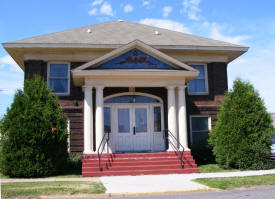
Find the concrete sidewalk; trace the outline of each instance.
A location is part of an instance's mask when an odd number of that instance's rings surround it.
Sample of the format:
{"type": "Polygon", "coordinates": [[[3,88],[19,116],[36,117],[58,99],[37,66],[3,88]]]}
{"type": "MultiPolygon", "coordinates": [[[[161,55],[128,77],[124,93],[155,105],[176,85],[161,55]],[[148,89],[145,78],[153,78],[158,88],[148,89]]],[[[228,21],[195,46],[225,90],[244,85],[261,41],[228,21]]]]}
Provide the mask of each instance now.
{"type": "Polygon", "coordinates": [[[270,174],[275,174],[275,169],[271,170],[265,170],[249,171],[231,172],[213,173],[191,174],[181,174],[159,175],[154,175],[132,176],[117,176],[101,177],[100,180],[104,185],[106,189],[106,193],[113,194],[124,194],[143,193],[176,192],[199,191],[207,190],[211,190],[211,188],[192,181],[193,180],[199,178],[208,178],[229,177],[233,177],[254,176],[270,174]]]}
{"type": "Polygon", "coordinates": [[[98,177],[72,178],[58,178],[54,177],[46,178],[24,179],[1,179],[1,183],[18,182],[45,182],[68,181],[102,182],[106,189],[106,194],[131,194],[150,193],[173,192],[201,191],[206,190],[212,190],[208,187],[197,183],[192,181],[193,179],[202,178],[234,177],[253,176],[263,175],[270,174],[275,174],[275,169],[271,170],[244,171],[236,172],[209,173],[195,174],[181,174],[159,175],[151,175],[129,176],[109,176],[97,178],[98,177]]]}

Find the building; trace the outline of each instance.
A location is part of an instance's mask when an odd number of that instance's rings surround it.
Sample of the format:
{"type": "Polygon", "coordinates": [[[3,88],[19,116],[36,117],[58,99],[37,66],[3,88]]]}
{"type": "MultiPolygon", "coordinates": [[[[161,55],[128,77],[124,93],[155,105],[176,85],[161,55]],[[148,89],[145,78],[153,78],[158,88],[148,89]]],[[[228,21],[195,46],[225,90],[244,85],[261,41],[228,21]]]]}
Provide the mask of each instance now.
{"type": "MultiPolygon", "coordinates": [[[[160,157],[168,158],[183,151],[185,160],[190,160],[190,168],[195,168],[188,171],[185,161],[183,172],[197,172],[196,166],[190,153],[190,149],[192,145],[205,143],[208,133],[215,121],[218,109],[224,97],[224,93],[227,89],[227,64],[246,52],[249,48],[241,46],[173,31],[121,20],[109,22],[53,33],[5,43],[2,45],[25,72],[25,79],[30,79],[36,74],[41,75],[59,98],[59,101],[67,116],[70,130],[69,149],[72,153],[83,152],[83,176],[104,175],[104,171],[91,170],[98,161],[97,152],[101,142],[103,170],[107,167],[106,175],[150,173],[169,173],[179,172],[178,169],[171,169],[167,172],[167,165],[160,163],[162,170],[158,172],[150,165],[144,170],[148,171],[150,166],[152,172],[130,172],[112,173],[110,159],[128,157],[136,158],[147,157],[160,157]],[[108,146],[104,145],[108,137],[108,146]]],[[[128,160],[136,164],[135,160],[128,160]]]]}

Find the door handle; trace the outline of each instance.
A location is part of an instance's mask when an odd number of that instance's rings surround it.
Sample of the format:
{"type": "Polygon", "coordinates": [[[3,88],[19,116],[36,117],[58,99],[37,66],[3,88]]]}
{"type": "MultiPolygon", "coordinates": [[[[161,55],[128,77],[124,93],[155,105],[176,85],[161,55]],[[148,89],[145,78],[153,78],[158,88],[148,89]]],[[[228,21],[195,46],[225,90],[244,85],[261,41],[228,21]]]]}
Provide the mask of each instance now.
{"type": "Polygon", "coordinates": [[[133,129],[133,133],[135,136],[136,132],[136,127],[134,125],[133,129]]]}

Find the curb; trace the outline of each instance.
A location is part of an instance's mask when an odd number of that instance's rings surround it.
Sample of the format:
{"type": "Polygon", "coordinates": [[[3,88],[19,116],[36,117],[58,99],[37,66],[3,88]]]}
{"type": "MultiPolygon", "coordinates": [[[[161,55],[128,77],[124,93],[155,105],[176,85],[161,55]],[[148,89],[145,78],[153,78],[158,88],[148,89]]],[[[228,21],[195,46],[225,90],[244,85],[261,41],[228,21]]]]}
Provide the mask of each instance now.
{"type": "Polygon", "coordinates": [[[220,191],[220,189],[210,188],[206,188],[204,189],[185,190],[166,191],[147,192],[125,193],[117,193],[111,194],[113,193],[97,194],[88,194],[70,195],[60,195],[44,196],[40,196],[40,198],[50,199],[53,198],[59,199],[66,198],[77,198],[90,197],[94,198],[99,197],[120,197],[135,196],[154,195],[160,195],[173,194],[182,193],[197,192],[201,192],[216,191],[220,191]]]}

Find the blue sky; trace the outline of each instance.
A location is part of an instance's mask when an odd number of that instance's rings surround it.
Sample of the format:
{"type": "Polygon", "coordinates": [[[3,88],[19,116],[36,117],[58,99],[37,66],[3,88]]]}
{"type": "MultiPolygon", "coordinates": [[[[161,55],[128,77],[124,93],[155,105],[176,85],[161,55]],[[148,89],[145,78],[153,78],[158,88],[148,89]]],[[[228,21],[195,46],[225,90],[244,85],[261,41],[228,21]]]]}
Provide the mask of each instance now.
{"type": "MultiPolygon", "coordinates": [[[[275,14],[274,10],[275,6],[275,2],[271,0],[254,1],[248,0],[229,0],[225,1],[217,0],[114,0],[50,0],[44,1],[40,0],[27,0],[23,1],[15,0],[1,0],[0,5],[1,10],[0,15],[0,43],[6,42],[62,30],[119,19],[142,23],[211,38],[225,41],[250,47],[249,51],[239,58],[229,64],[228,73],[229,87],[232,87],[233,80],[239,77],[245,80],[249,80],[259,92],[264,101],[269,112],[275,112],[275,14]]],[[[24,74],[1,45],[0,50],[0,117],[4,114],[12,102],[15,90],[22,88],[23,82],[24,74]]]]}

